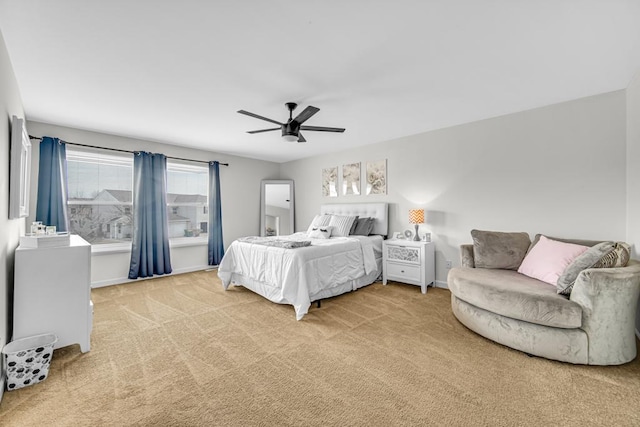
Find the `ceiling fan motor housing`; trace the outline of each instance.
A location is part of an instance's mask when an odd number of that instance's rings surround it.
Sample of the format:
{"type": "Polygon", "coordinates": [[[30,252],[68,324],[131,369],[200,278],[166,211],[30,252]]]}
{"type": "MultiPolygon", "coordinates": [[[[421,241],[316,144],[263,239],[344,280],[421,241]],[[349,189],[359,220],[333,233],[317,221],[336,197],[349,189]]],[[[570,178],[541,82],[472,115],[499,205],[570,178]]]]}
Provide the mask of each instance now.
{"type": "Polygon", "coordinates": [[[295,121],[290,121],[287,123],[282,125],[282,136],[293,136],[298,137],[300,129],[300,124],[295,121]]]}

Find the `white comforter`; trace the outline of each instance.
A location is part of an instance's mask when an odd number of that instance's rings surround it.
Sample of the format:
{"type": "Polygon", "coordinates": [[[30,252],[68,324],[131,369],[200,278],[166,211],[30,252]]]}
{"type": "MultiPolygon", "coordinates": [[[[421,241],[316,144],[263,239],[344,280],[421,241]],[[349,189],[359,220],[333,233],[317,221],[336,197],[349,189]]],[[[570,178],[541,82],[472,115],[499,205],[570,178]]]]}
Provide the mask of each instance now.
{"type": "Polygon", "coordinates": [[[376,270],[377,267],[372,240],[363,236],[337,237],[326,239],[309,239],[305,233],[296,233],[289,236],[278,236],[277,239],[311,240],[311,246],[292,249],[287,249],[244,242],[234,241],[226,252],[218,268],[218,274],[226,290],[232,281],[248,287],[274,302],[293,305],[298,321],[307,313],[311,303],[310,296],[316,294],[320,291],[359,278],[376,270]]]}

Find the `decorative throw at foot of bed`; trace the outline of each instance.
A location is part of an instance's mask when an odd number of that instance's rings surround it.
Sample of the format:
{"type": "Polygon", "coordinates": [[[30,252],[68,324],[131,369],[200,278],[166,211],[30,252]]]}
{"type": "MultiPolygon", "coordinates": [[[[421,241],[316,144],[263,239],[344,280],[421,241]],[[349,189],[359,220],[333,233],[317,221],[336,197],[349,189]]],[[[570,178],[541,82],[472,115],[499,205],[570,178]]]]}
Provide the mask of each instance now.
{"type": "Polygon", "coordinates": [[[311,240],[287,240],[276,237],[270,237],[250,236],[248,237],[239,238],[238,241],[247,243],[290,249],[305,247],[311,245],[311,240]]]}
{"type": "Polygon", "coordinates": [[[334,204],[321,206],[321,216],[334,218],[336,223],[342,223],[347,216],[369,219],[373,218],[374,227],[362,235],[352,235],[345,222],[345,232],[334,237],[332,232],[329,238],[314,238],[309,232],[299,232],[289,236],[251,237],[240,238],[232,243],[225,253],[217,272],[225,291],[232,284],[242,286],[276,303],[293,305],[298,321],[306,314],[312,302],[350,292],[377,281],[382,269],[382,242],[387,233],[387,203],[363,203],[359,204],[334,204]]]}

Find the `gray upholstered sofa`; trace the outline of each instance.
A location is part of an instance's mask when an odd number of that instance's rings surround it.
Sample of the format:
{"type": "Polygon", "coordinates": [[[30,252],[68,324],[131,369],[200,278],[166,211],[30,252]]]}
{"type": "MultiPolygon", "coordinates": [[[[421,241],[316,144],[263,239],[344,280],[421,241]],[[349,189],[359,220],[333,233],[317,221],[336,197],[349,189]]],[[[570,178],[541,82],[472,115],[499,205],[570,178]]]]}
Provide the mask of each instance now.
{"type": "Polygon", "coordinates": [[[617,365],[632,361],[636,356],[635,317],[640,287],[640,262],[631,260],[626,267],[612,268],[589,268],[579,273],[569,297],[557,293],[555,288],[548,284],[521,274],[514,270],[482,268],[475,268],[473,245],[461,245],[462,266],[451,269],[448,276],[448,286],[451,292],[452,310],[457,319],[470,329],[483,336],[499,343],[527,353],[547,358],[577,364],[602,365],[617,365]]]}

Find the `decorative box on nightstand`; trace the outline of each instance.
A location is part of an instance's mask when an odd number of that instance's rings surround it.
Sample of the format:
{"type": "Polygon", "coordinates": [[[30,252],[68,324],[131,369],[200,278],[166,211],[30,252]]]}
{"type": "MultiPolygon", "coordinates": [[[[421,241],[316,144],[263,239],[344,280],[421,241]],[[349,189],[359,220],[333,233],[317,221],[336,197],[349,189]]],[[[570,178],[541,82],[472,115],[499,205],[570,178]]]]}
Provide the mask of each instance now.
{"type": "Polygon", "coordinates": [[[435,266],[434,243],[431,242],[392,239],[383,241],[383,285],[386,285],[388,280],[396,281],[420,286],[423,294],[426,294],[428,284],[435,284],[435,266]]]}

